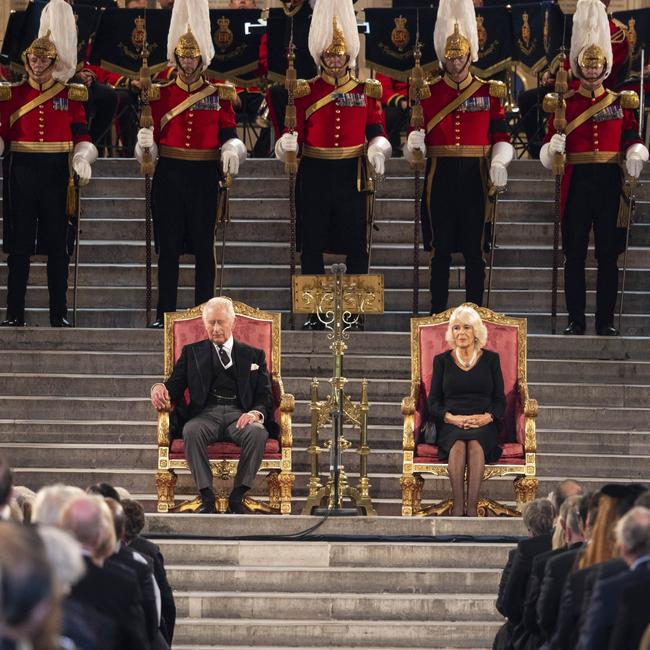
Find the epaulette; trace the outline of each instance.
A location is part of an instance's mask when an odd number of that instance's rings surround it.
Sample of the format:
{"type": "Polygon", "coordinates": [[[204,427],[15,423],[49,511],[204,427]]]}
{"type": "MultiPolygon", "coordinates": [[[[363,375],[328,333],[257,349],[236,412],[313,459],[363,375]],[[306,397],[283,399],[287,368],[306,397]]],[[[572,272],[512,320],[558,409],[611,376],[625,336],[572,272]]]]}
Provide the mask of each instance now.
{"type": "Polygon", "coordinates": [[[236,100],[237,95],[235,86],[229,84],[221,83],[216,84],[219,99],[221,100],[233,102],[236,100]]]}
{"type": "Polygon", "coordinates": [[[382,89],[382,85],[380,81],[375,79],[370,79],[365,81],[364,88],[364,94],[374,99],[381,99],[383,90],[382,89]]]}
{"type": "Polygon", "coordinates": [[[489,96],[497,98],[502,99],[506,97],[506,92],[507,90],[505,82],[494,80],[488,80],[489,88],[489,96]]]}
{"type": "Polygon", "coordinates": [[[83,102],[87,102],[89,97],[88,88],[84,85],[75,83],[67,84],[68,94],[68,99],[75,101],[83,102]]]}
{"type": "Polygon", "coordinates": [[[625,90],[620,92],[619,99],[620,104],[623,109],[636,110],[640,107],[640,100],[638,94],[634,91],[629,90],[625,90]]]}
{"type": "Polygon", "coordinates": [[[12,96],[12,84],[0,83],[0,101],[9,101],[12,96]]]}
{"type": "Polygon", "coordinates": [[[442,76],[438,75],[440,76],[432,77],[427,77],[426,82],[428,86],[432,86],[438,83],[442,80],[442,76]]]}
{"type": "Polygon", "coordinates": [[[299,98],[307,96],[311,93],[311,87],[308,81],[304,79],[297,79],[294,94],[294,98],[299,98]]]}

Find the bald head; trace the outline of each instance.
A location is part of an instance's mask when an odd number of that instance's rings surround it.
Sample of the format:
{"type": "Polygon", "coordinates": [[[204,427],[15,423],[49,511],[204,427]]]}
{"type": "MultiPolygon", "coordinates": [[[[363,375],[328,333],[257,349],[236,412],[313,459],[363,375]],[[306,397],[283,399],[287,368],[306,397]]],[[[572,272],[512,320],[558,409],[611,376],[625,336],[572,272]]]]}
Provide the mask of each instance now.
{"type": "Polygon", "coordinates": [[[113,552],[115,545],[115,536],[113,518],[107,505],[103,499],[90,496],[85,496],[73,500],[66,505],[61,514],[60,523],[61,527],[69,531],[85,550],[91,554],[94,560],[101,562],[113,552]]]}

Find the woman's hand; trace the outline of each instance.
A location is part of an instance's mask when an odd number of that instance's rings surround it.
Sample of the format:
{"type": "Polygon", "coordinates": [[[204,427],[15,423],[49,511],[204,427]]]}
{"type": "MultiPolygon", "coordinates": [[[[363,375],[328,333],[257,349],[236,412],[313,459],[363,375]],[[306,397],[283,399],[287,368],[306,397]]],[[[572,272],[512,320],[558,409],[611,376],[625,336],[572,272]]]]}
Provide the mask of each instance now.
{"type": "Polygon", "coordinates": [[[466,417],[467,427],[465,428],[479,428],[485,426],[489,424],[493,421],[493,416],[488,413],[485,413],[468,416],[466,417]]]}
{"type": "Polygon", "coordinates": [[[460,428],[468,428],[468,419],[475,416],[458,415],[454,415],[448,412],[444,415],[444,422],[451,424],[460,428]]]}

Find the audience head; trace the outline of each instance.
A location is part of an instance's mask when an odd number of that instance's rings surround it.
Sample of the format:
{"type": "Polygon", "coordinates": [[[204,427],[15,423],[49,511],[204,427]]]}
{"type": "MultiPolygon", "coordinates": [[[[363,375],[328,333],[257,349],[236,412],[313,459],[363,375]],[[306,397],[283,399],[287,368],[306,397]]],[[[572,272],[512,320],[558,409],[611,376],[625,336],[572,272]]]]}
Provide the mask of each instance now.
{"type": "Polygon", "coordinates": [[[559,513],[562,503],[569,497],[577,495],[582,495],[584,492],[583,487],[576,481],[572,479],[567,479],[560,482],[557,486],[554,491],[549,494],[549,499],[552,502],[556,512],[559,513]]]}
{"type": "Polygon", "coordinates": [[[646,490],[639,495],[636,499],[634,505],[637,506],[641,506],[646,508],[650,508],[650,490],[646,490]]]}
{"type": "Polygon", "coordinates": [[[454,310],[451,316],[446,334],[445,339],[451,349],[462,347],[472,347],[477,350],[482,348],[486,345],[487,339],[487,328],[483,323],[479,314],[473,307],[466,305],[461,305],[454,310]]]}
{"type": "Polygon", "coordinates": [[[204,304],[202,311],[202,316],[204,325],[209,338],[212,342],[218,345],[222,345],[231,337],[235,321],[235,314],[232,301],[228,298],[220,296],[211,299],[204,304]]]}
{"type": "Polygon", "coordinates": [[[119,502],[121,499],[119,494],[117,490],[112,485],[103,482],[90,486],[86,491],[88,494],[100,496],[106,498],[111,498],[119,502]]]}
{"type": "Polygon", "coordinates": [[[229,0],[229,8],[234,9],[255,9],[257,5],[255,0],[229,0]]]}
{"type": "Polygon", "coordinates": [[[62,596],[69,594],[72,588],[85,573],[85,567],[79,542],[64,530],[51,526],[38,526],[37,531],[44,545],[47,558],[54,575],[57,593],[62,596]]]}
{"type": "Polygon", "coordinates": [[[123,540],[125,531],[125,515],[121,503],[111,498],[106,498],[105,501],[111,513],[116,540],[119,542],[123,540]]]}
{"type": "Polygon", "coordinates": [[[584,568],[613,559],[616,555],[614,532],[615,527],[619,519],[633,507],[635,499],[646,489],[642,486],[637,484],[607,484],[602,488],[597,508],[597,513],[594,518],[590,518],[589,543],[585,552],[580,559],[579,568],[584,568]]]}
{"type": "Polygon", "coordinates": [[[60,521],[61,512],[66,505],[73,500],[86,495],[80,488],[72,486],[68,486],[61,484],[55,484],[40,489],[35,498],[32,513],[32,521],[37,524],[54,526],[58,526],[60,521]]]}
{"type": "Polygon", "coordinates": [[[145,516],[143,507],[139,502],[131,499],[123,500],[122,502],[125,518],[125,533],[124,538],[127,543],[129,543],[137,537],[143,529],[145,525],[145,516]]]}
{"type": "Polygon", "coordinates": [[[43,544],[35,528],[10,522],[0,522],[0,638],[31,642],[36,647],[54,647],[53,641],[56,633],[58,610],[53,590],[53,577],[43,544]]]}
{"type": "Polygon", "coordinates": [[[24,486],[16,486],[14,489],[14,496],[15,502],[21,513],[23,523],[30,523],[32,520],[33,508],[36,495],[32,490],[24,486]]]}
{"type": "Polygon", "coordinates": [[[13,489],[13,475],[9,465],[4,457],[0,456],[0,509],[8,505],[9,505],[13,489]]]}
{"type": "Polygon", "coordinates": [[[626,562],[629,565],[641,557],[650,555],[650,509],[639,506],[635,506],[617,522],[615,533],[616,535],[616,540],[620,550],[621,556],[626,562]]]}
{"type": "Polygon", "coordinates": [[[555,522],[553,538],[552,549],[558,549],[582,540],[583,536],[583,531],[582,524],[580,520],[579,509],[580,504],[583,498],[578,495],[569,497],[563,501],[555,522]],[[571,520],[571,526],[569,523],[569,517],[571,520]]]}
{"type": "Polygon", "coordinates": [[[531,536],[536,536],[552,532],[555,514],[551,503],[545,498],[539,498],[525,504],[522,513],[523,521],[531,536]]]}
{"type": "Polygon", "coordinates": [[[83,496],[72,501],[66,505],[61,514],[61,527],[70,532],[91,556],[94,562],[101,566],[106,558],[111,556],[115,552],[116,539],[113,518],[110,510],[104,499],[94,496],[83,496]]]}

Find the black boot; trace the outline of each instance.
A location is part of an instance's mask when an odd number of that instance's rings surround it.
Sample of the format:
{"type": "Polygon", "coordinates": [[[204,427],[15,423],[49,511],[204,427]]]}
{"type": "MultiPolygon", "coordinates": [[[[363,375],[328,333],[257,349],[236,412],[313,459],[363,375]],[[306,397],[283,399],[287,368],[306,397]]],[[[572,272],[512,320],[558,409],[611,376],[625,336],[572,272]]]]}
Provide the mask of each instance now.
{"type": "Polygon", "coordinates": [[[229,505],[228,512],[232,514],[249,514],[248,510],[243,503],[243,498],[245,494],[250,488],[244,485],[239,486],[234,488],[229,497],[229,505]]]}
{"type": "Polygon", "coordinates": [[[209,488],[205,488],[200,490],[202,504],[196,512],[200,514],[216,514],[215,497],[213,491],[209,488]]]}

